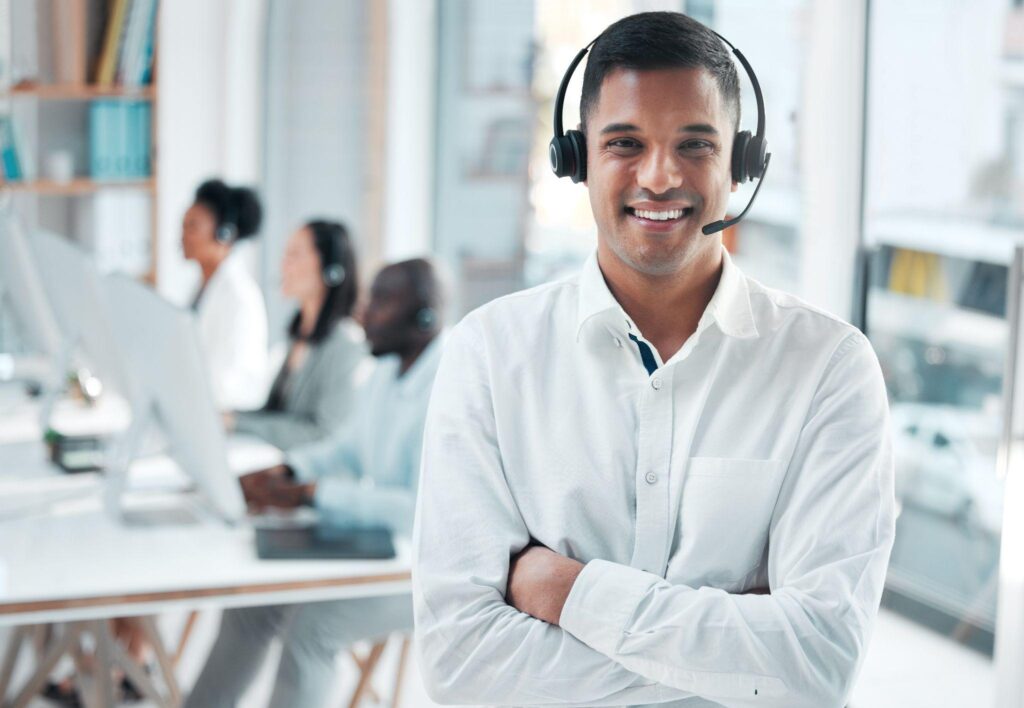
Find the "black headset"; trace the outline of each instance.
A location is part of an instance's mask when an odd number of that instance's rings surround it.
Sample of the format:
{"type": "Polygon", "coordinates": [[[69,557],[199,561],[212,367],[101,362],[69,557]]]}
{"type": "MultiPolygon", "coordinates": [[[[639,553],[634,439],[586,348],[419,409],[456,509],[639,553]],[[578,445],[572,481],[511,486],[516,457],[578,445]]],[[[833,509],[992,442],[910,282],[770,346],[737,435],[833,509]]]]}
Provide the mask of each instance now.
{"type": "Polygon", "coordinates": [[[411,323],[419,332],[428,332],[434,329],[438,321],[438,315],[436,310],[430,303],[432,298],[426,289],[420,281],[416,279],[415,287],[418,304],[411,314],[411,323]]]}
{"type": "Polygon", "coordinates": [[[232,198],[230,191],[226,201],[224,213],[215,232],[215,238],[217,242],[228,245],[232,244],[238,237],[238,224],[237,207],[232,198]]]}
{"type": "MultiPolygon", "coordinates": [[[[739,216],[728,220],[720,220],[704,226],[701,231],[708,236],[721,231],[740,221],[750,209],[760,189],[770,161],[765,134],[765,112],[763,96],[758,80],[751,66],[742,53],[720,34],[710,30],[730,48],[746,72],[753,86],[757,107],[757,127],[754,136],[748,131],[741,131],[736,134],[732,150],[731,171],[733,180],[739,184],[757,178],[758,183],[750,200],[739,216]]],[[[563,131],[562,112],[566,90],[576,68],[600,36],[578,52],[570,64],[561,82],[555,99],[553,121],[554,135],[549,145],[549,158],[552,169],[557,177],[570,177],[575,184],[587,180],[586,153],[586,137],[580,130],[563,131]]]]}
{"type": "Polygon", "coordinates": [[[339,239],[332,233],[331,238],[327,239],[325,253],[322,254],[322,279],[325,286],[329,288],[336,287],[342,284],[347,276],[346,270],[342,264],[340,250],[337,243],[339,239]]]}

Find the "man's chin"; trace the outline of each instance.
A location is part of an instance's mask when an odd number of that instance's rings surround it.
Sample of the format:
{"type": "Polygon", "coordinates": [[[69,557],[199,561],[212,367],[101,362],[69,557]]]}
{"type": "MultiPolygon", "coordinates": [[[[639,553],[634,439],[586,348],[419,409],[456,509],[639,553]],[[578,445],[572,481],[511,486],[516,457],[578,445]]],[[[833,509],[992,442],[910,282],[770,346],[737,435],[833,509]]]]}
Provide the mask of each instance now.
{"type": "Polygon", "coordinates": [[[701,252],[706,244],[699,241],[705,238],[698,230],[696,234],[683,233],[675,234],[673,239],[660,239],[640,238],[624,248],[613,249],[621,261],[634,270],[649,276],[666,276],[679,272],[701,252]]]}

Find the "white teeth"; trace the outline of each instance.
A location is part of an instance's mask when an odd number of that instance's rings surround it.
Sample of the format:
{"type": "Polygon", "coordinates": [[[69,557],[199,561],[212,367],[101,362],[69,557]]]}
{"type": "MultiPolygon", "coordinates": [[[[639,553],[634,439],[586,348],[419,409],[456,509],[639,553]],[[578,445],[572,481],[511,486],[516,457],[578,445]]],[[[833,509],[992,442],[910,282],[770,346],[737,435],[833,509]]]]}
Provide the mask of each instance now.
{"type": "Polygon", "coordinates": [[[684,210],[680,209],[664,211],[656,211],[640,210],[638,209],[633,211],[637,217],[652,220],[663,221],[681,218],[684,214],[684,210]]]}

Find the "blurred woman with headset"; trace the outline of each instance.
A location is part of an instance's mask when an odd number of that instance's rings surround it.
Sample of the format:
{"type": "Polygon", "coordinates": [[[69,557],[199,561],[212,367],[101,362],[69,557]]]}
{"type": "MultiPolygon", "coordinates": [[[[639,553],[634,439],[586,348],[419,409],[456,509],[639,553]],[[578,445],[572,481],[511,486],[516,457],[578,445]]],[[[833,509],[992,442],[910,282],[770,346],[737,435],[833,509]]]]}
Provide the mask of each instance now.
{"type": "Polygon", "coordinates": [[[351,318],[358,294],[356,257],[346,228],[336,221],[312,220],[294,232],[288,240],[281,262],[281,293],[297,302],[298,308],[288,329],[289,348],[266,402],[260,410],[226,415],[227,426],[237,431],[256,435],[282,449],[323,438],[342,422],[354,405],[353,389],[360,365],[369,363],[361,329],[351,318]]]}
{"type": "Polygon", "coordinates": [[[198,315],[200,335],[205,348],[210,379],[217,405],[224,410],[252,409],[259,406],[265,395],[267,366],[267,315],[261,291],[235,244],[254,235],[260,227],[263,209],[255,192],[245,187],[232,187],[219,180],[210,180],[200,185],[183,219],[182,244],[185,257],[199,264],[202,276],[201,284],[193,303],[198,315]]]}

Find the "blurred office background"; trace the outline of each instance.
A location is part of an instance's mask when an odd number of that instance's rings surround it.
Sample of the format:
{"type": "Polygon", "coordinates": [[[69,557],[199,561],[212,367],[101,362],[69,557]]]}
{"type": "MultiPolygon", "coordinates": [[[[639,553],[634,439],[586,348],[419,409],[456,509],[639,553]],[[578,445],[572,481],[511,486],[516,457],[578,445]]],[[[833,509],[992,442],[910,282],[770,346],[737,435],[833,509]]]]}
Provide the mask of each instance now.
{"type": "MultiPolygon", "coordinates": [[[[451,284],[452,319],[499,295],[556,278],[575,269],[596,242],[586,189],[554,177],[547,166],[552,100],[563,71],[576,52],[616,18],[639,10],[679,9],[712,26],[742,50],[757,71],[766,99],[772,165],[755,208],[724,240],[743,269],[769,285],[788,290],[865,328],[880,358],[890,392],[900,511],[882,618],[851,706],[989,706],[1014,667],[995,659],[1022,639],[1017,624],[1001,618],[999,601],[1024,604],[1024,594],[1010,596],[1022,570],[999,562],[1014,507],[1004,514],[1008,433],[1017,426],[1009,390],[1017,366],[1014,251],[1024,240],[1024,8],[1019,0],[483,0],[172,0],[158,6],[155,76],[128,99],[148,106],[150,161],[138,173],[108,176],[89,162],[102,92],[83,95],[46,94],[45,85],[61,83],[61,0],[0,0],[0,130],[16,134],[22,178],[6,180],[2,193],[27,223],[70,235],[93,248],[100,263],[148,279],[171,300],[187,300],[197,279],[180,250],[180,222],[197,183],[211,175],[256,186],[265,201],[266,219],[251,258],[267,299],[272,336],[282,337],[290,310],[278,293],[278,264],[287,234],[312,214],[350,223],[367,273],[396,258],[430,253],[443,264],[451,284]]],[[[0,351],[19,351],[18,332],[0,307],[0,351]]],[[[104,2],[90,2],[86,50],[102,31],[104,2]]],[[[566,124],[576,123],[581,70],[567,92],[566,124]]],[[[744,77],[744,128],[753,129],[753,93],[744,77]]],[[[414,685],[406,695],[409,706],[427,701],[414,685]]],[[[732,203],[741,209],[751,191],[742,188],[732,203]]]]}

